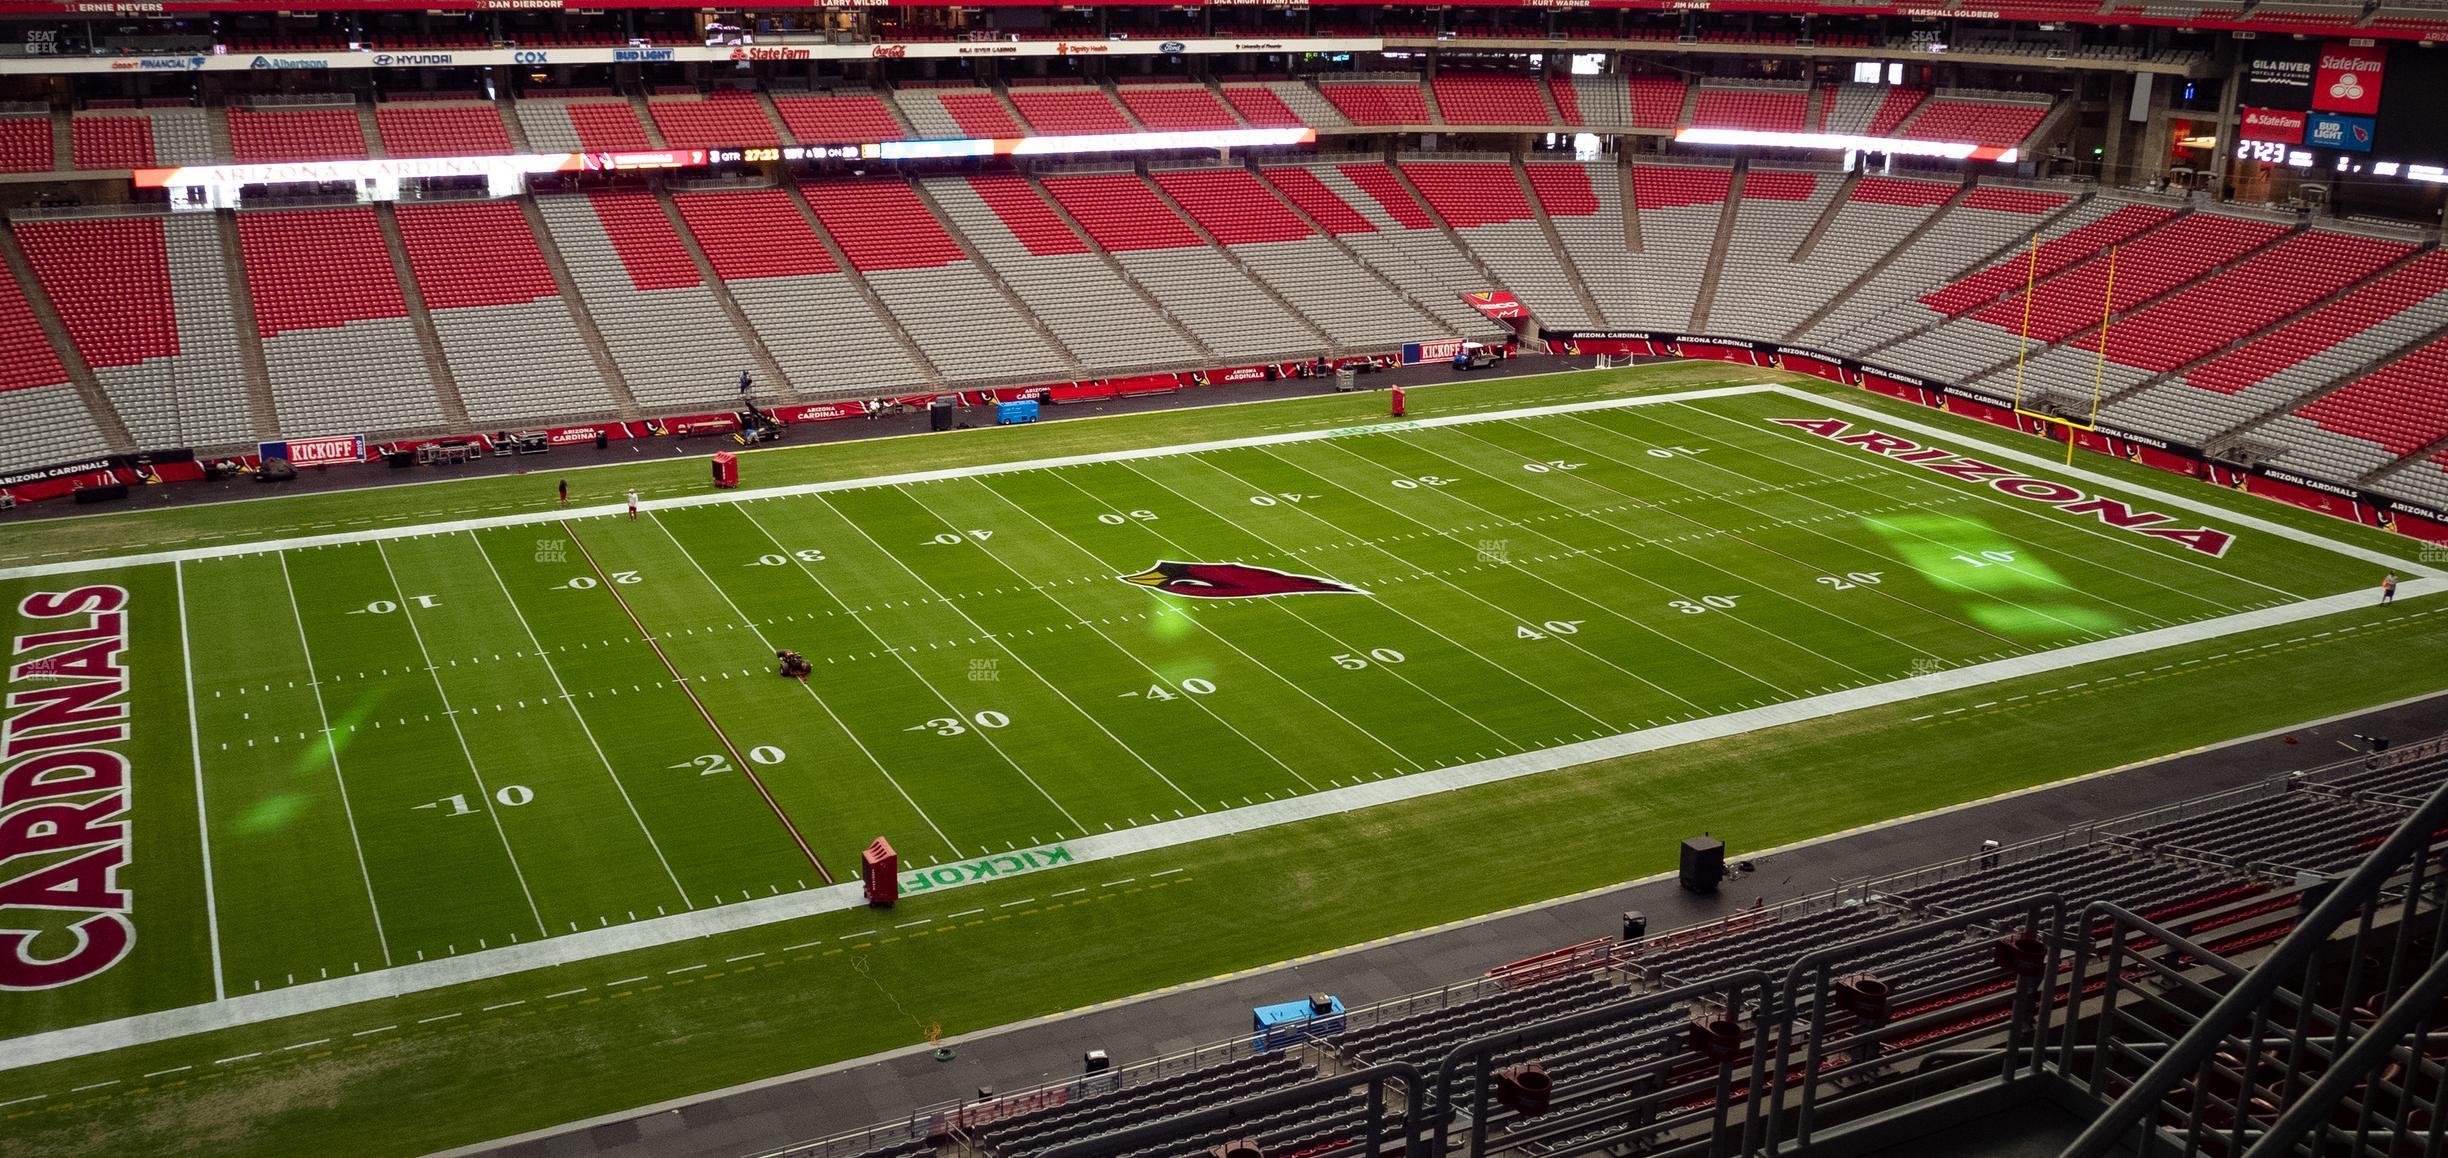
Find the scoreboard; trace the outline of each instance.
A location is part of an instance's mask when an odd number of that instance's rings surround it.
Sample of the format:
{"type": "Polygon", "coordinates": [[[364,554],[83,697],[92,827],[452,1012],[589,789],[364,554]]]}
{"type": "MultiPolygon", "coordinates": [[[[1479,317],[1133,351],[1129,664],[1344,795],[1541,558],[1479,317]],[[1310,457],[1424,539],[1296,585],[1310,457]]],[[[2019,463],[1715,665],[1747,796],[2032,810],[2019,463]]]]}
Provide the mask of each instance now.
{"type": "Polygon", "coordinates": [[[2379,179],[2448,182],[2448,59],[2410,45],[2355,40],[2299,41],[2250,40],[2239,66],[2237,139],[2230,143],[2234,158],[2271,165],[2379,179]]]}

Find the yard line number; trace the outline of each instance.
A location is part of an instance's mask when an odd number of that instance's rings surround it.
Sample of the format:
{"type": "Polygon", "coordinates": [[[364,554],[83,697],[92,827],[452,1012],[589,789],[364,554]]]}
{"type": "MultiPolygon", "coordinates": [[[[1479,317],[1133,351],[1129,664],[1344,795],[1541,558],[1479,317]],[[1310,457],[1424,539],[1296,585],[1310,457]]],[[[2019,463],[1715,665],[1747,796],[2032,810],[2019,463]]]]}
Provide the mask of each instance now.
{"type": "MultiPolygon", "coordinates": [[[[395,601],[378,599],[370,603],[363,608],[350,611],[346,614],[365,614],[384,615],[396,612],[401,605],[395,601]]],[[[406,596],[410,603],[421,609],[432,609],[438,607],[439,601],[435,596],[429,595],[406,596]]]]}
{"type": "MultiPolygon", "coordinates": [[[[1128,691],[1119,694],[1117,698],[1139,698],[1154,702],[1171,702],[1181,697],[1161,682],[1149,686],[1145,691],[1128,691]]],[[[1193,696],[1203,696],[1213,694],[1217,686],[1211,681],[1197,676],[1178,681],[1173,686],[1181,692],[1193,696]]]]}
{"type": "MultiPolygon", "coordinates": [[[[414,806],[414,810],[439,809],[447,816],[469,815],[481,809],[473,805],[465,794],[452,794],[437,801],[414,806]]],[[[535,792],[525,785],[512,784],[501,787],[493,793],[493,799],[505,807],[516,807],[526,805],[535,798],[535,792]]]]}
{"type": "MultiPolygon", "coordinates": [[[[595,589],[601,585],[594,576],[575,576],[559,586],[560,589],[579,590],[588,590],[595,589]]],[[[634,585],[642,581],[641,573],[633,570],[609,572],[612,582],[617,585],[634,585]]]]}
{"type": "Polygon", "coordinates": [[[1157,521],[1159,516],[1151,510],[1143,509],[1134,509],[1126,512],[1108,512],[1099,514],[1095,517],[1099,523],[1110,526],[1123,526],[1135,522],[1148,522],[1157,521]]]}
{"type": "Polygon", "coordinates": [[[1883,580],[1883,572],[1867,571],[1856,571],[1838,575],[1825,575],[1817,577],[1815,582],[1836,591],[1854,590],[1864,586],[1873,586],[1881,584],[1883,580]]]}
{"type": "Polygon", "coordinates": [[[809,548],[795,551],[788,555],[773,553],[763,554],[745,566],[787,566],[794,560],[807,563],[822,562],[826,560],[826,555],[819,549],[809,548]]]}
{"type": "Polygon", "coordinates": [[[971,723],[981,730],[992,730],[1007,727],[1010,722],[1008,715],[997,711],[989,710],[976,713],[965,720],[955,717],[944,717],[934,718],[904,729],[908,731],[930,731],[939,736],[956,736],[969,732],[971,723]]]}
{"type": "Polygon", "coordinates": [[[1969,554],[1959,554],[1952,556],[1953,560],[1962,562],[1976,568],[2015,562],[2016,556],[2013,551],[2003,550],[1986,550],[1977,552],[1977,556],[1969,554]]]}
{"type": "Polygon", "coordinates": [[[1576,635],[1586,620],[1550,620],[1535,626],[1525,625],[1517,626],[1516,638],[1526,640],[1541,640],[1554,636],[1576,635]]]}
{"type": "MultiPolygon", "coordinates": [[[[701,776],[708,776],[736,770],[725,754],[710,753],[697,756],[681,763],[667,766],[671,770],[696,769],[701,776]]],[[[748,750],[745,757],[752,763],[769,766],[782,762],[786,755],[782,749],[769,745],[761,745],[748,750]]]]}
{"type": "Polygon", "coordinates": [[[1331,657],[1332,662],[1346,670],[1360,670],[1369,667],[1372,663],[1388,665],[1403,663],[1406,658],[1404,654],[1392,648],[1372,648],[1364,655],[1341,653],[1331,657]]]}
{"type": "Polygon", "coordinates": [[[1695,599],[1681,599],[1669,601],[1667,606],[1684,614],[1704,614],[1712,610],[1730,610],[1735,608],[1740,597],[1733,595],[1710,595],[1695,599]]]}

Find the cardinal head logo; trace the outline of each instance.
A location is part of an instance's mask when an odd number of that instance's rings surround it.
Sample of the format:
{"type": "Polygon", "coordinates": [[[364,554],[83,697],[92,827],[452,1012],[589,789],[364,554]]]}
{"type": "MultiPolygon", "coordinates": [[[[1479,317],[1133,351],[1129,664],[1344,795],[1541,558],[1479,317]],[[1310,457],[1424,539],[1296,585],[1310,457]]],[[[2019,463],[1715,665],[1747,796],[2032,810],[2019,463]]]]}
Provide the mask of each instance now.
{"type": "Polygon", "coordinates": [[[2347,101],[2360,100],[2365,94],[2365,90],[2361,84],[2357,74],[2350,72],[2340,74],[2327,91],[2331,97],[2347,101]]]}
{"type": "Polygon", "coordinates": [[[1265,567],[1232,563],[1192,563],[1163,561],[1145,571],[1117,578],[1171,595],[1194,598],[1242,598],[1313,593],[1362,593],[1357,588],[1327,579],[1296,574],[1265,567]]]}

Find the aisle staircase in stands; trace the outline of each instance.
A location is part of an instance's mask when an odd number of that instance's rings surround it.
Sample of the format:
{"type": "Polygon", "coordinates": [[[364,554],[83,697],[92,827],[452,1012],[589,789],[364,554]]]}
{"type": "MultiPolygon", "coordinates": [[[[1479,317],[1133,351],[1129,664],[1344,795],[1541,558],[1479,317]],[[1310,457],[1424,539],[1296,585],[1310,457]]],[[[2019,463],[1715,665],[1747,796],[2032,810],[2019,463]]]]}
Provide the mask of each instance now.
{"type": "MultiPolygon", "coordinates": [[[[453,429],[473,429],[468,410],[413,271],[391,202],[376,202],[373,208],[398,282],[410,325],[418,340],[432,387],[440,402],[444,421],[453,429]]],[[[370,119],[371,111],[363,111],[370,119]]]]}
{"type": "Polygon", "coordinates": [[[58,359],[113,453],[130,454],[140,449],[69,334],[54,305],[44,293],[13,232],[0,227],[0,263],[4,263],[58,359]]]}
{"type": "Polygon", "coordinates": [[[1063,203],[1049,192],[1038,175],[1029,172],[1025,178],[1030,189],[1103,264],[1112,278],[1130,289],[1142,302],[1150,314],[1163,320],[1179,337],[1186,347],[1196,352],[1210,366],[1221,361],[1220,356],[1183,321],[1165,308],[1148,288],[1124,268],[1063,203]]]}
{"type": "Polygon", "coordinates": [[[1709,313],[1719,285],[1732,234],[1737,222],[1741,199],[1748,172],[1748,162],[1738,160],[1734,166],[1709,256],[1694,301],[1688,331],[1697,334],[1708,334],[1709,313]]]}
{"type": "MultiPolygon", "coordinates": [[[[797,182],[784,180],[782,187],[810,230],[824,247],[835,266],[865,302],[875,317],[893,319],[891,311],[823,223],[797,182]]],[[[947,380],[945,373],[903,325],[893,325],[890,330],[912,365],[919,367],[926,379],[923,385],[932,388],[942,387],[947,380]]]]}
{"type": "Polygon", "coordinates": [[[1152,179],[1143,164],[1138,167],[1138,176],[1158,201],[1164,205],[1207,245],[1218,253],[1253,286],[1274,301],[1308,333],[1308,344],[1335,354],[1347,352],[1335,338],[1312,320],[1274,285],[1247,264],[1232,248],[1225,245],[1159,182],[1152,179]]]}
{"type": "MultiPolygon", "coordinates": [[[[1558,258],[1558,267],[1573,291],[1585,317],[1595,324],[1604,324],[1605,316],[1583,277],[1578,263],[1560,235],[1544,203],[1533,186],[1518,154],[1511,160],[1508,167],[1544,238],[1558,258]]],[[[1543,95],[1547,90],[1542,84],[1538,89],[1543,95]]],[[[1594,259],[1602,255],[1588,255],[1594,259]]]]}
{"type": "Polygon", "coordinates": [[[935,218],[948,237],[959,247],[970,263],[1003,300],[1015,315],[1027,322],[1040,339],[1063,360],[1066,369],[1074,375],[1086,375],[1086,363],[1027,303],[983,255],[921,181],[910,181],[909,187],[916,198],[935,218]]]}
{"type": "Polygon", "coordinates": [[[717,273],[702,247],[673,202],[668,188],[658,182],[654,191],[655,200],[717,305],[746,344],[745,352],[754,363],[759,380],[776,383],[791,382],[762,340],[758,330],[750,321],[717,273]]]}
{"type": "Polygon", "coordinates": [[[250,418],[259,439],[268,439],[291,433],[283,430],[265,356],[255,305],[244,264],[235,211],[215,210],[221,252],[227,256],[226,275],[239,362],[247,386],[250,418]]]}
{"type": "Polygon", "coordinates": [[[533,197],[517,198],[528,227],[576,327],[616,405],[615,416],[624,421],[647,417],[596,323],[592,312],[586,308],[582,294],[533,197]]]}

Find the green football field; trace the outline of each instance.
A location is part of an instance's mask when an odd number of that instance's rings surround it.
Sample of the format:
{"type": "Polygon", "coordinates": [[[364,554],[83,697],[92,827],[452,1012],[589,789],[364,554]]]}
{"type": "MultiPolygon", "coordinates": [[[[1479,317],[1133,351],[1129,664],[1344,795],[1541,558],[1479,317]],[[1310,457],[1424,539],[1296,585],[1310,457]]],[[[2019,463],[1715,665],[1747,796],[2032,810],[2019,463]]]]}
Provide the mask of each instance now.
{"type": "MultiPolygon", "coordinates": [[[[1466,787],[1514,762],[1720,723],[1726,736],[1808,719],[1811,705],[1886,689],[1897,727],[1935,728],[2001,703],[1941,695],[2015,677],[2014,661],[2187,624],[2205,641],[2269,626],[2252,617],[2375,586],[2381,568],[2363,540],[2232,503],[2190,510],[2161,500],[2191,483],[2058,470],[1854,401],[1741,389],[1243,437],[1207,447],[1118,451],[1053,466],[1016,462],[729,495],[652,493],[641,515],[596,506],[378,529],[303,529],[313,542],[195,546],[172,559],[29,574],[0,581],[14,637],[87,622],[26,610],[80,589],[123,591],[126,786],[58,797],[125,824],[114,883],[124,904],[9,910],[40,958],[89,942],[75,923],[116,910],[135,934],[114,961],[69,983],[0,993],[0,1039],[293,990],[300,1015],[370,996],[387,970],[411,993],[829,913],[860,922],[846,937],[944,921],[1005,901],[1004,878],[1159,851],[1187,886],[1210,859],[1200,839],[1331,813],[1406,780],[1414,797],[1466,787]],[[881,835],[898,850],[907,898],[897,914],[851,912],[861,849],[881,835]],[[776,676],[779,647],[811,661],[805,681],[776,676]]],[[[11,690],[69,687],[61,649],[21,648],[11,690]]],[[[57,868],[107,852],[72,843],[7,866],[57,868]]],[[[1095,871],[1046,880],[1105,896],[1095,871]]]]}

